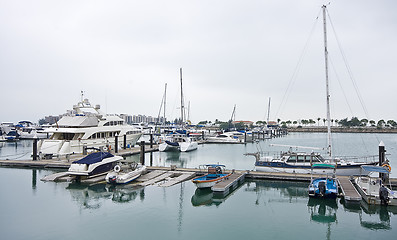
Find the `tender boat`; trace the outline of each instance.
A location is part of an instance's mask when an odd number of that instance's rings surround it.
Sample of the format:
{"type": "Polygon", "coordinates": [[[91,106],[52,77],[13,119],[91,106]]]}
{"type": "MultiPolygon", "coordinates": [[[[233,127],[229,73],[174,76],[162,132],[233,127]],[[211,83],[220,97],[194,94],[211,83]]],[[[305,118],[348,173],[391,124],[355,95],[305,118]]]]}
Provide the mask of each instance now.
{"type": "Polygon", "coordinates": [[[77,161],[72,162],[71,166],[69,167],[68,172],[70,175],[85,176],[89,176],[101,174],[108,172],[113,169],[116,163],[124,159],[120,156],[115,156],[110,153],[106,152],[94,152],[81,159],[77,161]]]}
{"type": "MultiPolygon", "coordinates": [[[[397,193],[387,186],[384,183],[381,178],[377,177],[363,176],[359,176],[354,179],[354,181],[356,188],[364,200],[370,205],[374,204],[375,205],[388,205],[397,206],[397,193]]],[[[387,164],[381,166],[363,166],[362,168],[366,170],[373,173],[378,173],[389,174],[391,169],[389,165],[387,164]]]]}
{"type": "MultiPolygon", "coordinates": [[[[335,177],[328,174],[326,175],[328,176],[319,178],[312,179],[310,184],[308,188],[309,197],[320,198],[331,198],[335,199],[337,197],[338,191],[338,186],[337,181],[335,177]]],[[[325,164],[314,164],[311,169],[315,168],[314,169],[318,167],[323,168],[328,168],[335,169],[335,165],[325,164]]]]}
{"type": "Polygon", "coordinates": [[[146,166],[133,162],[135,163],[127,164],[122,164],[120,163],[116,165],[112,171],[107,174],[105,178],[106,182],[112,184],[126,184],[131,182],[135,180],[139,177],[144,173],[146,172],[146,166]]]}
{"type": "Polygon", "coordinates": [[[198,177],[193,179],[192,181],[196,186],[198,188],[209,188],[213,186],[217,183],[222,181],[229,177],[232,173],[224,173],[225,169],[225,165],[213,164],[209,164],[205,165],[201,165],[200,167],[201,167],[207,168],[208,173],[203,176],[198,177]]]}
{"type": "Polygon", "coordinates": [[[137,131],[133,126],[127,125],[123,119],[116,115],[107,115],[101,112],[100,105],[92,106],[88,100],[82,98],[81,102],[73,107],[75,114],[70,114],[61,118],[58,122],[51,127],[43,131],[52,135],[49,139],[41,140],[38,145],[38,151],[41,157],[48,158],[52,158],[53,156],[74,154],[75,153],[83,153],[85,148],[109,148],[115,148],[116,136],[118,140],[118,149],[122,146],[134,146],[141,135],[141,132],[137,131]]]}

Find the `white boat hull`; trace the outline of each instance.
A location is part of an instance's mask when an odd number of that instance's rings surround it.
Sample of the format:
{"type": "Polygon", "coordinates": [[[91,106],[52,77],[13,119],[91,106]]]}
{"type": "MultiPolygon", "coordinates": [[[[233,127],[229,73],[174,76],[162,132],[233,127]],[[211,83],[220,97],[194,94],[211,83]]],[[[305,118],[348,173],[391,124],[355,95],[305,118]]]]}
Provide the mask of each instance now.
{"type": "Polygon", "coordinates": [[[146,173],[146,166],[141,166],[141,167],[137,169],[132,171],[122,172],[112,171],[107,174],[105,178],[105,179],[107,183],[116,184],[126,184],[131,182],[135,180],[141,176],[145,171],[146,173]],[[113,177],[113,181],[112,179],[113,177]]]}
{"type": "MultiPolygon", "coordinates": [[[[381,205],[381,202],[379,194],[380,184],[379,180],[375,178],[363,177],[355,177],[354,181],[356,188],[364,200],[366,202],[370,205],[381,205]]],[[[389,190],[388,188],[389,194],[389,200],[388,205],[395,206],[397,206],[397,192],[389,190]]]]}
{"type": "Polygon", "coordinates": [[[183,142],[179,143],[180,147],[180,151],[182,152],[186,152],[196,150],[198,147],[198,143],[196,142],[183,142]]]}
{"type": "MultiPolygon", "coordinates": [[[[286,173],[307,174],[333,174],[334,169],[315,169],[311,170],[310,168],[287,168],[279,167],[255,166],[255,171],[274,173],[286,173]]],[[[359,165],[355,167],[343,168],[337,168],[336,171],[336,175],[343,176],[352,176],[363,175],[367,175],[370,173],[361,169],[361,165],[359,165]]]]}
{"type": "MultiPolygon", "coordinates": [[[[99,148],[104,147],[109,145],[114,147],[115,142],[115,138],[109,138],[107,139],[97,139],[75,140],[59,140],[45,139],[40,141],[39,146],[39,152],[43,155],[62,155],[75,154],[79,154],[83,153],[83,147],[90,147],[99,148]]],[[[131,134],[127,136],[127,144],[130,144],[131,146],[135,145],[141,134],[131,134]]],[[[119,144],[118,148],[121,149],[123,142],[122,140],[118,140],[119,144]]]]}

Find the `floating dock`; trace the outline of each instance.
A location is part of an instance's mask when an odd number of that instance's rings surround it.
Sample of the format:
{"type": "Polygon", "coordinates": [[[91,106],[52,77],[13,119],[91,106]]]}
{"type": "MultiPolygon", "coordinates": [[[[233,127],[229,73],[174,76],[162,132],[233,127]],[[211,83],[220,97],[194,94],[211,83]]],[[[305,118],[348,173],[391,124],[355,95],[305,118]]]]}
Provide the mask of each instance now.
{"type": "Polygon", "coordinates": [[[350,177],[344,176],[338,176],[338,180],[339,186],[342,191],[342,194],[346,202],[352,203],[357,202],[357,203],[361,201],[362,197],[361,196],[357,191],[350,179],[350,177]]]}
{"type": "Polygon", "coordinates": [[[215,193],[217,193],[228,194],[230,190],[237,186],[240,182],[244,181],[246,173],[233,173],[225,180],[217,183],[210,189],[215,193]]]}

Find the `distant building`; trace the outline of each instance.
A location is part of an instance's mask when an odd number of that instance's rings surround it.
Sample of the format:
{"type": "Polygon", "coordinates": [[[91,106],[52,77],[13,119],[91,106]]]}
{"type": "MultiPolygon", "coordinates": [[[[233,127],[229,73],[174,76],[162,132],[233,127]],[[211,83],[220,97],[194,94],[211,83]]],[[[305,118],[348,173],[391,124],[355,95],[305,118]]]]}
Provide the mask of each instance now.
{"type": "Polygon", "coordinates": [[[234,121],[231,123],[235,124],[239,123],[244,125],[246,127],[251,127],[249,126],[253,125],[254,122],[250,121],[234,121]]]}
{"type": "Polygon", "coordinates": [[[46,116],[44,119],[47,124],[54,124],[59,121],[59,118],[60,120],[61,116],[46,116]]]}

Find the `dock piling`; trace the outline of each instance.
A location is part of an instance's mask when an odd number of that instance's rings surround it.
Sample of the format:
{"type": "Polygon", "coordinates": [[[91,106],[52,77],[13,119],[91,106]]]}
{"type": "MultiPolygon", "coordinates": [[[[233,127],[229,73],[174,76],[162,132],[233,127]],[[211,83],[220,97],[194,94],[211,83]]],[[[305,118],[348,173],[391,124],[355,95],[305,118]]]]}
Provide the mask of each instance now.
{"type": "Polygon", "coordinates": [[[145,162],[145,141],[141,141],[140,148],[141,146],[140,157],[140,161],[143,166],[145,162]]]}
{"type": "Polygon", "coordinates": [[[37,160],[37,143],[38,139],[36,138],[34,138],[33,145],[33,159],[34,161],[37,160]]]}
{"type": "Polygon", "coordinates": [[[114,149],[115,153],[118,153],[118,136],[116,133],[115,138],[115,151],[114,149]]]}

